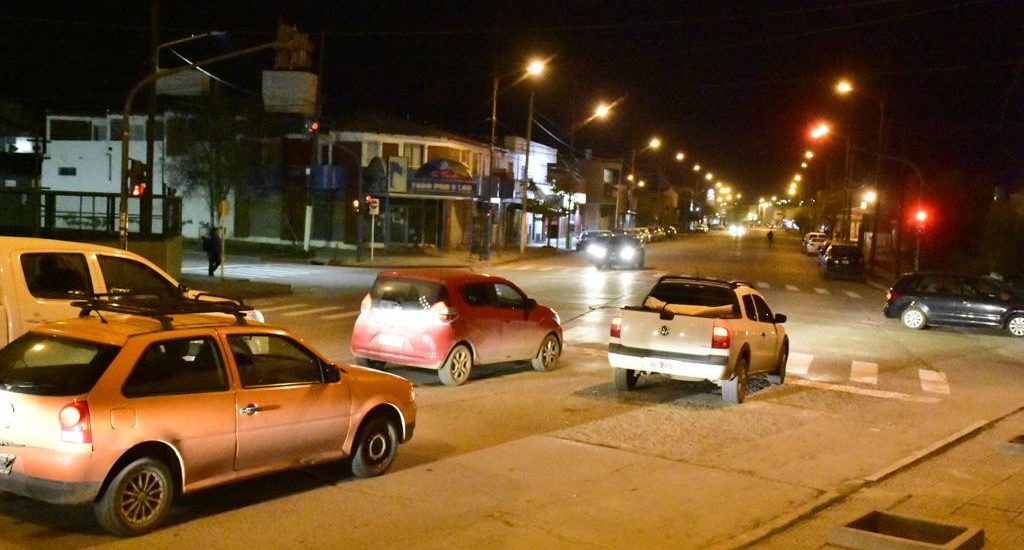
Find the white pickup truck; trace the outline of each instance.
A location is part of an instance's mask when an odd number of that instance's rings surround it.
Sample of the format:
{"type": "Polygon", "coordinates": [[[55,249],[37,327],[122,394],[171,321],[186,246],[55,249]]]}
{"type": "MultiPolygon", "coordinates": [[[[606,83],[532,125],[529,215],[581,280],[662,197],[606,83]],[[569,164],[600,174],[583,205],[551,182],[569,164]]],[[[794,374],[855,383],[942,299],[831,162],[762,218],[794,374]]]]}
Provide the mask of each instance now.
{"type": "Polygon", "coordinates": [[[614,373],[615,387],[620,390],[634,390],[641,374],[657,373],[679,380],[695,381],[710,380],[721,386],[723,399],[732,403],[743,403],[749,375],[766,374],[772,383],[781,384],[784,380],[790,343],[782,325],[787,320],[785,315],[773,314],[762,294],[745,282],[675,276],[669,275],[659,279],[640,306],[625,307],[612,318],[608,358],[614,373]]]}

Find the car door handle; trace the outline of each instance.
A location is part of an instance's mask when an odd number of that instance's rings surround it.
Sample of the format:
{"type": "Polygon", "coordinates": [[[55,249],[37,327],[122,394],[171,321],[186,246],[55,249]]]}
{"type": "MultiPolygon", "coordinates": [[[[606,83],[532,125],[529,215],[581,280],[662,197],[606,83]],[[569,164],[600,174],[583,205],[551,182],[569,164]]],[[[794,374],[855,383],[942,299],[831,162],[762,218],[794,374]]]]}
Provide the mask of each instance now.
{"type": "Polygon", "coordinates": [[[258,406],[254,402],[241,408],[239,411],[242,414],[251,416],[256,414],[264,409],[258,406]]]}

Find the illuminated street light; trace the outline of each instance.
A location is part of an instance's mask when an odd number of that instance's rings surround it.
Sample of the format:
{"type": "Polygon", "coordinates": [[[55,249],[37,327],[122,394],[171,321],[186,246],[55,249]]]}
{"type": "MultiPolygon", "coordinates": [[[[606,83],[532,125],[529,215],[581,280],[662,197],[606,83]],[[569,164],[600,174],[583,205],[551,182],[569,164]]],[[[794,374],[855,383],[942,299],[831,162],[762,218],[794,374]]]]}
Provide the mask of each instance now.
{"type": "Polygon", "coordinates": [[[544,72],[545,68],[545,63],[543,60],[533,59],[529,64],[526,69],[528,73],[535,76],[540,74],[544,72]]]}
{"type": "Polygon", "coordinates": [[[811,151],[809,150],[804,153],[804,157],[809,160],[813,158],[814,157],[814,153],[811,151]]]}
{"type": "Polygon", "coordinates": [[[852,83],[844,78],[839,80],[835,86],[835,91],[840,95],[846,95],[854,91],[852,83]]]}
{"type": "Polygon", "coordinates": [[[627,180],[631,182],[635,179],[633,174],[629,174],[627,177],[627,180]]]}
{"type": "Polygon", "coordinates": [[[801,164],[801,168],[807,168],[808,166],[809,165],[805,162],[802,162],[801,164]]]}
{"type": "Polygon", "coordinates": [[[797,194],[797,189],[795,188],[791,188],[788,190],[788,194],[791,196],[795,196],[796,192],[797,194]]]}
{"type": "Polygon", "coordinates": [[[660,138],[656,137],[652,137],[650,141],[648,146],[652,149],[656,150],[660,148],[662,142],[661,142],[660,138]]]}
{"type": "Polygon", "coordinates": [[[701,166],[699,164],[695,164],[693,167],[693,171],[698,172],[701,170],[701,166]]]}
{"type": "Polygon", "coordinates": [[[720,189],[723,185],[721,181],[717,181],[719,182],[716,182],[715,187],[720,189]]]}
{"type": "Polygon", "coordinates": [[[646,183],[644,180],[640,180],[637,185],[638,185],[639,188],[641,188],[645,187],[646,183]]]}
{"type": "Polygon", "coordinates": [[[823,122],[816,125],[810,132],[810,137],[815,140],[823,138],[831,132],[831,128],[829,124],[823,122]]]}
{"type": "Polygon", "coordinates": [[[595,109],[594,116],[597,118],[606,118],[610,112],[611,107],[607,104],[601,103],[595,109]]]}
{"type": "Polygon", "coordinates": [[[677,152],[675,156],[676,160],[679,161],[683,161],[685,158],[685,154],[682,152],[677,152]]]}
{"type": "Polygon", "coordinates": [[[874,191],[867,191],[864,195],[864,201],[869,204],[874,203],[877,199],[877,193],[874,191]]]}
{"type": "Polygon", "coordinates": [[[705,178],[707,181],[711,181],[713,178],[713,174],[709,172],[709,173],[706,174],[705,178]]]}
{"type": "Polygon", "coordinates": [[[777,200],[777,196],[773,195],[770,200],[773,202],[776,202],[777,200]]]}
{"type": "Polygon", "coordinates": [[[798,182],[802,180],[802,176],[800,174],[796,174],[793,179],[798,182]]]}

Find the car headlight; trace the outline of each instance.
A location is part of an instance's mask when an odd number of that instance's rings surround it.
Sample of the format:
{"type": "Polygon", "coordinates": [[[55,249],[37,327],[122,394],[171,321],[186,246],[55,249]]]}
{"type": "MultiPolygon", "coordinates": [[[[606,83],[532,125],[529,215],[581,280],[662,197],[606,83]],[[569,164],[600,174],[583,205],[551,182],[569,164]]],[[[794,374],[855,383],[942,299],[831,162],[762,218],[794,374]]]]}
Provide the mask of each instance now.
{"type": "Polygon", "coordinates": [[[603,246],[592,245],[587,248],[587,253],[592,256],[596,258],[602,258],[607,255],[607,251],[603,246]]]}
{"type": "Polygon", "coordinates": [[[619,256],[626,260],[632,259],[636,253],[636,249],[632,247],[625,247],[620,250],[619,256]]]}

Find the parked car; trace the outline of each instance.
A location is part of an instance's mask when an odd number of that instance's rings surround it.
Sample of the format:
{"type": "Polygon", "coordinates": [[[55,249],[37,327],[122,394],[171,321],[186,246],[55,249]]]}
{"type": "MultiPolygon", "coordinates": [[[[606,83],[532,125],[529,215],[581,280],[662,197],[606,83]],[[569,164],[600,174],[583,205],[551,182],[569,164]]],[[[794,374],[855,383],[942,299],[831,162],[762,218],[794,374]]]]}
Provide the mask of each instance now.
{"type": "Polygon", "coordinates": [[[645,247],[642,240],[632,235],[614,235],[593,240],[586,249],[586,254],[589,261],[600,269],[611,267],[631,267],[635,269],[643,268],[645,261],[645,247]]]}
{"type": "Polygon", "coordinates": [[[802,246],[806,246],[809,241],[813,238],[819,237],[823,239],[827,240],[828,237],[826,233],[820,232],[808,232],[803,236],[802,241],[802,246]]]}
{"type": "Polygon", "coordinates": [[[989,277],[960,275],[947,273],[916,273],[902,276],[887,292],[883,313],[888,318],[898,318],[904,326],[913,329],[922,329],[931,324],[942,325],[968,325],[1004,328],[1011,336],[1024,337],[1024,291],[989,277]]]}
{"type": "MultiPolygon", "coordinates": [[[[87,243],[43,239],[0,236],[0,346],[6,344],[39,323],[59,320],[77,316],[80,310],[70,304],[92,294],[119,293],[145,294],[154,298],[169,299],[184,295],[197,296],[199,292],[189,292],[172,277],[147,259],[128,251],[87,243]]],[[[247,313],[252,320],[263,321],[263,316],[257,309],[247,313]]]]}
{"type": "Polygon", "coordinates": [[[823,278],[838,277],[849,278],[861,281],[865,280],[865,264],[863,254],[859,246],[855,244],[843,243],[832,243],[825,248],[820,258],[819,271],[823,278]]]}
{"type": "Polygon", "coordinates": [[[282,329],[245,321],[241,303],[176,299],[145,301],[105,297],[75,302],[86,316],[37,326],[0,350],[0,490],[55,504],[92,504],[100,526],[117,535],[138,535],[156,528],[168,513],[176,495],[273,472],[347,457],[353,474],[362,477],[384,474],[394,459],[397,445],[412,438],[417,415],[412,384],[399,377],[354,366],[333,364],[299,338],[282,329]]]}
{"type": "Polygon", "coordinates": [[[803,250],[805,254],[820,255],[821,252],[827,244],[827,241],[824,237],[816,236],[808,240],[803,246],[803,250]]]}
{"type": "Polygon", "coordinates": [[[609,236],[613,234],[611,230],[584,230],[576,239],[576,250],[581,251],[585,250],[587,244],[592,240],[598,237],[609,236]]]}
{"type": "Polygon", "coordinates": [[[709,232],[710,228],[709,228],[708,224],[703,223],[696,225],[696,231],[699,232],[705,233],[709,232]]]}
{"type": "Polygon", "coordinates": [[[382,367],[387,363],[437,370],[441,383],[455,387],[466,382],[474,365],[528,360],[537,371],[549,371],[556,366],[562,347],[562,330],[559,317],[552,309],[539,304],[508,279],[457,269],[386,270],[379,273],[370,291],[363,300],[351,337],[351,353],[371,366],[382,367]]]}
{"type": "Polygon", "coordinates": [[[784,382],[790,343],[783,326],[787,316],[773,313],[762,294],[745,282],[675,276],[661,277],[639,306],[624,307],[611,321],[608,357],[616,388],[625,391],[634,390],[641,375],[657,373],[679,380],[698,381],[709,380],[721,386],[723,399],[734,404],[744,401],[749,376],[761,373],[767,375],[771,382],[780,384],[784,382]]]}

